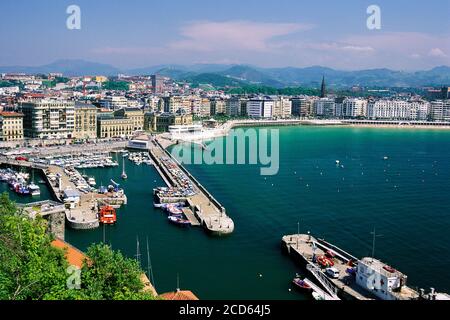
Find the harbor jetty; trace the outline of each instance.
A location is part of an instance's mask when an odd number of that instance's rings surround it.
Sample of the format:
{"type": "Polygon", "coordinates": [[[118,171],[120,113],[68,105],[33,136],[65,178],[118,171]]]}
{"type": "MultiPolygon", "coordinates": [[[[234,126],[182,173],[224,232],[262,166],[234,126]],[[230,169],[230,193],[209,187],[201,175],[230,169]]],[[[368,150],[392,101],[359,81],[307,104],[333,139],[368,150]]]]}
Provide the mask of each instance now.
{"type": "Polygon", "coordinates": [[[168,187],[162,187],[154,189],[154,199],[156,205],[175,203],[183,203],[188,205],[182,209],[185,216],[193,226],[203,226],[209,233],[220,235],[231,234],[234,230],[234,222],[226,213],[225,208],[208,192],[206,188],[199,183],[163,146],[157,139],[152,139],[149,148],[149,153],[156,169],[168,187]]]}
{"type": "Polygon", "coordinates": [[[444,293],[436,293],[433,287],[427,295],[423,289],[418,292],[407,285],[407,276],[399,271],[373,257],[366,257],[359,259],[338,247],[322,239],[315,238],[309,234],[296,234],[282,236],[282,248],[306,271],[311,275],[315,281],[327,295],[333,299],[368,300],[448,300],[450,296],[444,293]]]}

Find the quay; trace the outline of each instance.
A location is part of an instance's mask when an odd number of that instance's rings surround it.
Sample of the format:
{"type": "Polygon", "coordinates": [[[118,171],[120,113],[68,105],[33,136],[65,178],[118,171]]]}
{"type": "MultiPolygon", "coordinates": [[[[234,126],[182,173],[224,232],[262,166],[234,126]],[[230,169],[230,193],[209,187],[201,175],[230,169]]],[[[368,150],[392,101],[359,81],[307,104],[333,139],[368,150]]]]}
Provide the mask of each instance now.
{"type": "Polygon", "coordinates": [[[317,239],[310,235],[302,234],[297,234],[293,235],[287,235],[282,238],[282,248],[301,265],[331,297],[335,298],[363,300],[371,300],[375,299],[388,300],[417,300],[425,296],[417,292],[406,285],[407,276],[376,259],[372,258],[368,258],[358,259],[345,251],[321,239],[317,239]],[[336,278],[328,277],[325,273],[324,268],[333,268],[339,273],[336,278]]]}
{"type": "Polygon", "coordinates": [[[234,222],[226,213],[225,208],[181,165],[163,146],[157,139],[152,139],[149,148],[149,152],[156,169],[166,183],[174,192],[169,195],[160,195],[155,194],[155,200],[159,203],[166,203],[183,202],[188,204],[188,208],[183,209],[183,213],[193,226],[203,226],[205,229],[213,234],[222,235],[229,234],[234,231],[234,222]]]}

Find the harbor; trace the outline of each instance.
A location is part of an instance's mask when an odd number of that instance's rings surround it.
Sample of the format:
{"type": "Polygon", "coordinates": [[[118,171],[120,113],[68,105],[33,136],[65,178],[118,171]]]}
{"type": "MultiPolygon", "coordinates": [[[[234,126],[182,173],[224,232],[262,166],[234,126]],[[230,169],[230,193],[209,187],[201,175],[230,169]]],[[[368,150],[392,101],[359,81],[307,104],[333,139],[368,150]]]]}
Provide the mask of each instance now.
{"type": "Polygon", "coordinates": [[[22,196],[40,195],[40,187],[32,181],[28,184],[29,173],[22,172],[22,168],[41,171],[41,176],[45,177],[45,181],[39,181],[41,185],[45,184],[55,200],[64,205],[67,226],[74,229],[94,229],[99,227],[101,222],[100,214],[103,207],[111,207],[117,209],[127,204],[127,198],[125,193],[118,183],[111,179],[111,183],[108,187],[100,186],[97,190],[95,179],[82,174],[76,169],[114,167],[118,166],[118,162],[112,161],[109,153],[84,153],[60,157],[52,156],[28,158],[26,157],[0,158],[2,164],[11,166],[11,168],[0,170],[0,180],[8,184],[11,190],[22,196]],[[12,169],[12,167],[20,168],[18,172],[12,169]]]}
{"type": "MultiPolygon", "coordinates": [[[[299,219],[303,228],[328,239],[356,257],[371,257],[372,239],[370,233],[375,225],[384,236],[378,239],[376,256],[408,275],[408,286],[420,294],[420,288],[435,286],[437,292],[448,292],[450,285],[446,276],[446,261],[442,257],[448,256],[448,222],[445,203],[450,173],[446,165],[448,138],[445,132],[424,132],[419,135],[397,130],[374,132],[370,129],[297,127],[292,126],[280,131],[281,143],[290,147],[280,149],[282,162],[280,174],[265,180],[250,166],[225,166],[185,165],[186,169],[212,194],[217,197],[239,225],[231,236],[215,240],[203,232],[192,232],[195,228],[179,228],[168,222],[167,215],[153,205],[151,191],[166,184],[156,166],[137,165],[122,153],[113,154],[113,160],[118,161],[120,166],[79,169],[80,174],[95,178],[98,185],[109,184],[112,177],[126,191],[128,202],[118,211],[118,222],[114,226],[84,231],[66,228],[66,240],[84,251],[91,243],[104,241],[130,258],[136,256],[136,234],[141,240],[148,236],[158,293],[173,290],[177,272],[184,287],[192,288],[201,297],[207,299],[285,299],[298,300],[313,299],[311,292],[296,290],[292,280],[298,273],[326,292],[313,276],[290,257],[280,253],[281,235],[296,233],[299,219]],[[355,130],[360,136],[360,143],[341,147],[338,142],[348,140],[355,130]],[[214,272],[198,273],[199,266],[207,266],[214,272]],[[435,149],[426,152],[423,142],[426,139],[435,149]],[[119,179],[124,165],[128,177],[125,181],[119,179]],[[371,142],[375,133],[377,140],[390,142],[382,145],[371,142]],[[345,168],[336,166],[336,158],[345,168]],[[362,206],[372,213],[361,211],[362,206]],[[239,280],[240,291],[235,289],[239,280]],[[293,136],[300,142],[292,142],[293,136]],[[217,282],[218,273],[222,280],[217,282]]],[[[18,202],[33,201],[34,197],[18,195],[12,192],[11,197],[18,202]]],[[[46,195],[45,185],[41,185],[41,197],[46,195]]],[[[1,182],[2,190],[9,190],[8,185],[1,182]]],[[[36,181],[42,178],[36,173],[36,181]]]]}

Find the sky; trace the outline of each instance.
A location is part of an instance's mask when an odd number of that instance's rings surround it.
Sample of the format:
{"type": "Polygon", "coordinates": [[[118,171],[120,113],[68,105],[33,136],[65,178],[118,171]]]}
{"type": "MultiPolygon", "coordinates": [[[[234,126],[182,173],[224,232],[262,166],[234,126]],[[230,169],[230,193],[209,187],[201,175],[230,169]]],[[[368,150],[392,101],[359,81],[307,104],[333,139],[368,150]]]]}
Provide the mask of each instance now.
{"type": "Polygon", "coordinates": [[[226,0],[222,1],[204,0],[70,0],[0,0],[0,66],[34,66],[47,64],[60,59],[78,59],[109,64],[123,69],[127,69],[165,64],[246,64],[264,67],[305,67],[317,65],[343,70],[386,68],[409,71],[430,69],[442,65],[450,65],[450,0],[407,1],[403,0],[318,0],[314,1],[294,0],[226,0]],[[71,30],[67,28],[66,22],[70,14],[65,12],[70,4],[79,6],[81,14],[81,29],[71,30]],[[371,30],[367,26],[367,9],[371,4],[380,7],[381,29],[371,30]]]}

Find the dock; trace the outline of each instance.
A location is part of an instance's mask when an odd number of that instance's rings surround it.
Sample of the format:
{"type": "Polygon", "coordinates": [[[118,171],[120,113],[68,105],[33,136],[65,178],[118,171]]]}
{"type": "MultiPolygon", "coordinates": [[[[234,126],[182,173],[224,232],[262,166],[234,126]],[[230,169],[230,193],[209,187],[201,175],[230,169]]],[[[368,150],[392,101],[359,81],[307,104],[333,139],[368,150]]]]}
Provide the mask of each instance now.
{"type": "Polygon", "coordinates": [[[220,235],[229,234],[234,231],[234,222],[226,213],[225,209],[182,165],[155,139],[150,142],[149,153],[156,169],[169,188],[172,188],[173,192],[163,196],[158,196],[158,202],[164,203],[183,202],[188,204],[188,209],[183,211],[193,226],[202,226],[208,231],[214,234],[220,235]]]}
{"type": "Polygon", "coordinates": [[[192,226],[199,226],[201,225],[199,221],[195,216],[191,209],[189,208],[183,208],[182,211],[185,216],[190,222],[192,226]]]}
{"type": "Polygon", "coordinates": [[[338,296],[337,298],[337,295],[332,295],[327,292],[323,290],[313,282],[307,278],[306,277],[303,281],[312,288],[312,290],[318,294],[319,296],[323,298],[323,300],[340,300],[338,296]]]}
{"type": "Polygon", "coordinates": [[[299,263],[303,265],[306,269],[331,297],[340,297],[348,299],[367,300],[372,300],[376,298],[369,292],[358,286],[354,278],[347,271],[350,263],[354,259],[350,256],[346,256],[346,252],[341,252],[337,253],[337,247],[330,248],[323,244],[317,239],[309,235],[301,234],[283,236],[282,241],[289,254],[291,254],[299,263]],[[328,251],[332,251],[337,254],[334,260],[334,267],[338,270],[340,275],[338,279],[333,279],[326,276],[322,271],[313,261],[317,257],[325,255],[328,251]]]}

